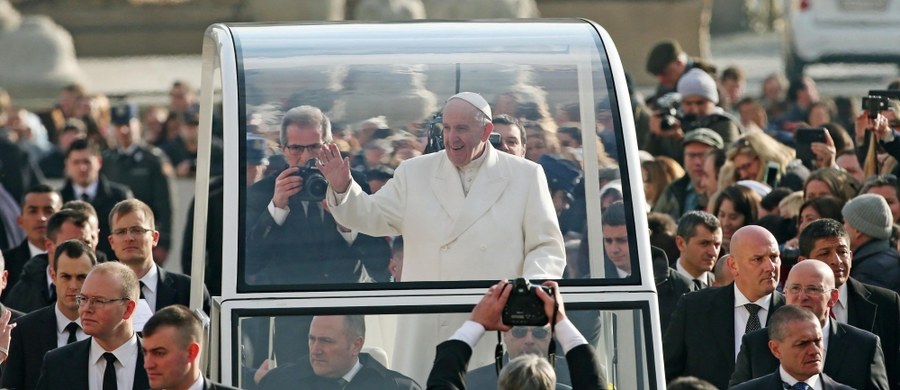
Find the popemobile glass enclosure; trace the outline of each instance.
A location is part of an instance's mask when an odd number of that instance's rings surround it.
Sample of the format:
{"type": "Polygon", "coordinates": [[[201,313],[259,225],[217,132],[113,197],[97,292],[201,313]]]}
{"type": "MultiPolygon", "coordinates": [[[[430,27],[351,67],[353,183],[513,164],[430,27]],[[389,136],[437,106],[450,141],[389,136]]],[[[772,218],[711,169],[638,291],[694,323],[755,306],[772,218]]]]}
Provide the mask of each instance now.
{"type": "MultiPolygon", "coordinates": [[[[256,388],[265,360],[271,369],[266,376],[310,371],[308,333],[314,315],[364,315],[366,328],[362,354],[424,386],[438,344],[455,332],[497,277],[487,277],[493,265],[491,257],[449,279],[440,276],[423,278],[402,270],[421,269],[436,260],[405,256],[402,248],[425,243],[403,241],[402,236],[381,237],[344,229],[317,200],[291,202],[293,216],[316,215],[314,229],[277,220],[271,202],[277,176],[290,166],[307,166],[296,156],[315,156],[317,141],[286,144],[281,135],[281,119],[289,109],[304,105],[320,108],[331,120],[332,140],[363,173],[379,163],[395,168],[400,161],[419,156],[441,136],[441,110],[447,98],[463,91],[478,93],[489,102],[495,121],[502,113],[518,120],[524,134],[525,157],[543,166],[565,248],[565,267],[559,280],[567,315],[595,349],[603,377],[617,389],[664,389],[660,321],[641,176],[631,103],[622,66],[615,46],[605,30],[590,20],[563,20],[365,23],[219,24],[208,27],[204,39],[200,121],[201,129],[195,220],[193,235],[192,307],[200,307],[204,278],[214,296],[206,364],[210,378],[247,389],[256,388]]],[[[475,349],[468,369],[492,365],[498,335],[487,333],[475,349]]],[[[487,253],[514,245],[487,234],[453,242],[487,253]]],[[[498,230],[528,228],[507,222],[508,216],[493,208],[482,216],[498,230]]],[[[376,191],[387,181],[369,170],[369,177],[353,174],[366,191],[376,191]]],[[[420,180],[404,191],[436,191],[429,180],[420,180]]],[[[551,341],[546,332],[530,331],[542,351],[551,341]]],[[[517,350],[516,332],[502,337],[507,351],[517,350]]],[[[441,204],[405,212],[440,215],[441,204]]],[[[509,280],[528,275],[525,270],[503,276],[509,280]]],[[[498,196],[515,199],[526,194],[502,193],[498,196]]],[[[560,383],[566,383],[569,374],[558,370],[560,383]]]]}

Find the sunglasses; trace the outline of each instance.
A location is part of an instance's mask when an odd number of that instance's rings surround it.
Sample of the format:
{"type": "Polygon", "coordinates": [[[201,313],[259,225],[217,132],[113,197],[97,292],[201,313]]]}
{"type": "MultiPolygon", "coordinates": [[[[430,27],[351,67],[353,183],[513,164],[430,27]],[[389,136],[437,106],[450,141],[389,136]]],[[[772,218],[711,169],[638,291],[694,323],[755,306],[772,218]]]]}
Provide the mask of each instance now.
{"type": "Polygon", "coordinates": [[[513,337],[518,338],[522,338],[526,337],[530,330],[532,336],[536,339],[543,339],[547,338],[549,334],[549,330],[544,328],[538,327],[513,327],[510,332],[513,337]]]}

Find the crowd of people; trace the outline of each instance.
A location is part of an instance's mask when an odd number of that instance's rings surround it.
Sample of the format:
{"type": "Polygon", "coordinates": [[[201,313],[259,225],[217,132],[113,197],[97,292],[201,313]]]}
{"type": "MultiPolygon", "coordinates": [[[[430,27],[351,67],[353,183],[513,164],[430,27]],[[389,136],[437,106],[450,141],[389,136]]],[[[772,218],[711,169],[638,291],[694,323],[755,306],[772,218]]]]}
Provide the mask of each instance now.
{"type": "MultiPolygon", "coordinates": [[[[431,141],[428,123],[393,129],[382,116],[351,124],[333,122],[321,108],[302,104],[284,108],[276,124],[249,111],[242,176],[246,192],[239,284],[253,287],[372,282],[484,280],[523,276],[536,279],[637,278],[630,211],[637,202],[646,206],[664,342],[666,377],[678,386],[705,381],[719,388],[764,386],[771,380],[817,389],[834,381],[857,388],[900,389],[900,340],[894,327],[900,320],[900,140],[900,102],[892,100],[879,111],[861,110],[855,97],[821,97],[812,78],[786,80],[777,74],[766,78],[757,97],[748,93],[742,69],[734,65],[722,71],[686,54],[675,41],[665,40],[649,51],[646,70],[660,81],[652,97],[630,91],[645,199],[635,199],[619,178],[622,147],[609,99],[600,99],[595,109],[596,124],[582,124],[579,103],[560,103],[553,114],[547,105],[515,92],[496,95],[491,101],[468,91],[449,97],[441,112],[442,152],[423,155],[431,141]],[[597,132],[604,267],[593,269],[588,245],[583,132],[597,132]],[[311,192],[318,173],[328,182],[321,197],[311,192]],[[822,134],[814,143],[801,142],[797,134],[822,134]],[[801,354],[794,344],[796,337],[813,346],[801,354]]],[[[79,343],[93,368],[84,385],[106,382],[105,366],[120,372],[141,356],[133,331],[152,324],[130,324],[132,313],[159,313],[172,304],[188,304],[189,277],[163,269],[172,235],[171,179],[195,174],[198,143],[198,111],[191,86],[177,81],[170,87],[170,105],[141,108],[127,102],[114,102],[74,84],[63,89],[53,110],[37,114],[16,107],[10,96],[0,92],[0,243],[4,261],[4,310],[14,317],[8,336],[2,386],[18,388],[56,388],[50,380],[76,350],[54,348],[79,343]],[[116,310],[116,324],[92,316],[100,310],[116,310]],[[59,190],[44,184],[44,178],[63,179],[59,190]],[[105,352],[113,352],[123,365],[116,366],[105,352]],[[122,294],[109,289],[123,283],[122,294]]],[[[243,362],[252,372],[247,387],[273,388],[298,381],[297,375],[333,377],[321,343],[340,330],[352,352],[340,376],[361,374],[359,364],[402,388],[417,388],[416,381],[358,354],[366,333],[357,317],[313,318],[275,324],[276,357],[303,370],[268,370],[267,355],[243,362]],[[309,336],[297,342],[296,328],[309,336]]],[[[223,180],[212,179],[206,284],[215,295],[221,289],[223,180]]],[[[399,331],[426,346],[451,338],[468,354],[477,343],[436,319],[422,317],[399,324],[399,331]]],[[[424,373],[447,345],[429,353],[408,355],[396,365],[424,373]]],[[[511,346],[516,338],[546,339],[546,331],[505,329],[511,346]]],[[[212,175],[222,175],[222,144],[213,141],[212,175]]],[[[469,373],[469,382],[497,380],[482,367],[469,373]]],[[[571,322],[576,332],[588,333],[576,316],[571,322]]],[[[214,138],[221,140],[221,121],[214,120],[214,138]]],[[[138,372],[125,375],[124,380],[148,380],[138,372]]],[[[192,259],[185,250],[182,269],[189,269],[192,259]]],[[[900,90],[900,80],[885,89],[900,90]]]]}

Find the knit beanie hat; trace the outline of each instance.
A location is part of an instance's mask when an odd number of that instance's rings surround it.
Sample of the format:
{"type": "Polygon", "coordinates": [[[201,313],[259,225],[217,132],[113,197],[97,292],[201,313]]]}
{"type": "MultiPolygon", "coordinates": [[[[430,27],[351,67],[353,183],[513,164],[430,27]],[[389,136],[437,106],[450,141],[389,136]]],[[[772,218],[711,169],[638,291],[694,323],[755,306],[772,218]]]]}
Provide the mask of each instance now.
{"type": "Polygon", "coordinates": [[[684,97],[693,96],[701,96],[717,105],[719,99],[716,82],[708,73],[698,68],[693,68],[682,75],[677,84],[677,92],[684,97]]]}
{"type": "Polygon", "coordinates": [[[844,220],[857,230],[875,239],[884,240],[889,239],[891,234],[891,229],[893,224],[892,213],[886,201],[881,195],[873,194],[862,194],[848,201],[842,209],[842,213],[844,220]]]}

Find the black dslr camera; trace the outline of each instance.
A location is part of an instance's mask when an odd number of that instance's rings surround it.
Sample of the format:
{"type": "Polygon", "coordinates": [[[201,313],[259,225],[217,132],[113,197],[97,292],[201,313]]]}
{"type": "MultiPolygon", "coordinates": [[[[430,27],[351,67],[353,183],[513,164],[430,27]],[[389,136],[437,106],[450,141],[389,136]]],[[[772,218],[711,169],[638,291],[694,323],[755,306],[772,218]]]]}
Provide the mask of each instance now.
{"type": "Polygon", "coordinates": [[[518,278],[514,282],[507,284],[512,288],[507,302],[502,312],[502,321],[505,325],[516,326],[541,326],[546,325],[549,321],[544,309],[544,303],[536,294],[535,290],[539,288],[544,290],[549,295],[553,296],[553,290],[548,287],[540,285],[532,285],[526,278],[518,278]]]}
{"type": "Polygon", "coordinates": [[[884,96],[870,95],[862,98],[862,109],[867,112],[868,117],[872,119],[876,118],[880,112],[889,109],[890,99],[884,96]]]}
{"type": "Polygon", "coordinates": [[[296,175],[303,179],[302,190],[296,195],[299,200],[306,201],[320,201],[324,199],[327,191],[328,183],[326,179],[319,169],[315,167],[316,163],[316,159],[310,159],[305,166],[300,167],[296,175]]]}
{"type": "Polygon", "coordinates": [[[680,94],[672,92],[659,97],[656,101],[656,111],[660,121],[660,129],[666,131],[675,128],[678,123],[682,118],[680,111],[681,100],[682,98],[680,94]]]}

